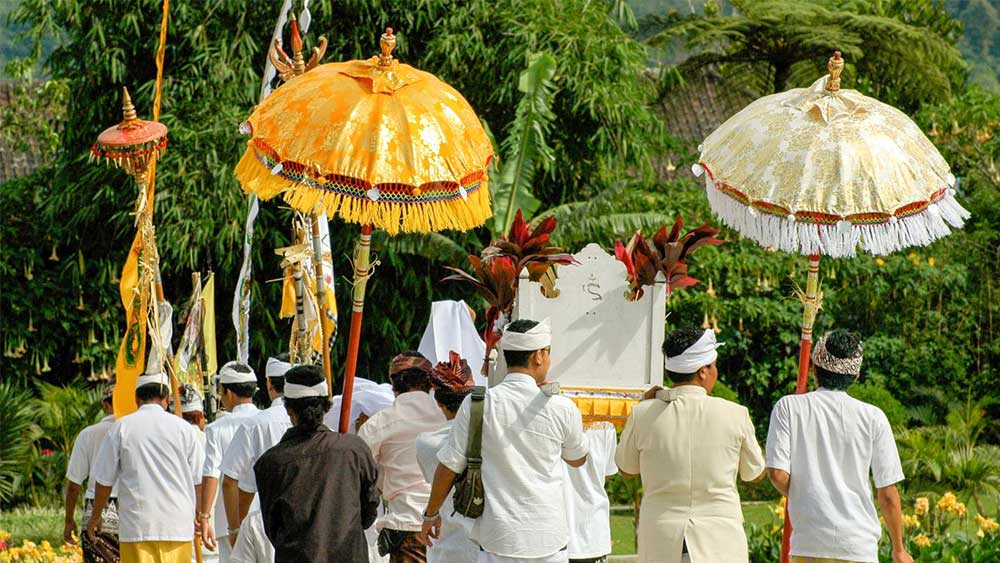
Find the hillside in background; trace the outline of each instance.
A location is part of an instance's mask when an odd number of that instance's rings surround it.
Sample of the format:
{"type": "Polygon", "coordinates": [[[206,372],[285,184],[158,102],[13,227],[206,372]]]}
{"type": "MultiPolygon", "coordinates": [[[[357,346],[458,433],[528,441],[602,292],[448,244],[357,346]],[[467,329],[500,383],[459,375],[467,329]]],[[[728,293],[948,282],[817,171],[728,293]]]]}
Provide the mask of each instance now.
{"type": "MultiPolygon", "coordinates": [[[[962,22],[964,26],[964,35],[957,45],[970,66],[969,80],[995,92],[1000,92],[1000,0],[943,0],[944,5],[951,15],[962,22]]],[[[706,0],[629,0],[628,2],[637,20],[647,16],[666,15],[673,11],[683,15],[702,11],[706,0]]],[[[734,11],[731,3],[725,0],[718,0],[717,4],[724,14],[730,14],[734,11]]]]}

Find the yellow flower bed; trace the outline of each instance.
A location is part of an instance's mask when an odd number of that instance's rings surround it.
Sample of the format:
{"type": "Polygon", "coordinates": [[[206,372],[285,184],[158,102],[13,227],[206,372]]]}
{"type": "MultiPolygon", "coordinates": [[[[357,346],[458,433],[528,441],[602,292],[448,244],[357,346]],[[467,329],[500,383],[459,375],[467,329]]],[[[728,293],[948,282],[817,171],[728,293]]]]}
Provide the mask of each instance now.
{"type": "Polygon", "coordinates": [[[82,552],[78,545],[64,544],[56,550],[47,540],[37,544],[25,538],[20,546],[10,546],[8,542],[12,539],[10,533],[0,530],[0,563],[82,563],[82,552]]]}

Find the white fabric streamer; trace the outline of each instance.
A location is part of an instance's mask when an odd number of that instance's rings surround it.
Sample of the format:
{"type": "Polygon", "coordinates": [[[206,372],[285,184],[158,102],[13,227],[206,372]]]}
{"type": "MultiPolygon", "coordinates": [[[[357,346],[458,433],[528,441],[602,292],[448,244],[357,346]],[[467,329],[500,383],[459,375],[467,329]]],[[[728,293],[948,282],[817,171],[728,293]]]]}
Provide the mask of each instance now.
{"type": "Polygon", "coordinates": [[[680,374],[689,374],[697,372],[700,368],[710,365],[718,358],[717,348],[724,344],[716,342],[714,330],[706,329],[702,337],[680,355],[665,358],[665,368],[669,371],[680,374]]]}
{"type": "Polygon", "coordinates": [[[325,381],[312,386],[301,385],[292,383],[286,383],[284,389],[284,396],[288,399],[294,399],[310,397],[324,397],[328,396],[329,390],[325,381]]]}
{"type": "Polygon", "coordinates": [[[486,385],[486,380],[481,374],[485,352],[485,344],[476,329],[474,322],[464,301],[437,301],[432,303],[430,318],[417,350],[434,364],[449,361],[449,352],[454,351],[464,358],[472,370],[476,385],[486,385]]]}

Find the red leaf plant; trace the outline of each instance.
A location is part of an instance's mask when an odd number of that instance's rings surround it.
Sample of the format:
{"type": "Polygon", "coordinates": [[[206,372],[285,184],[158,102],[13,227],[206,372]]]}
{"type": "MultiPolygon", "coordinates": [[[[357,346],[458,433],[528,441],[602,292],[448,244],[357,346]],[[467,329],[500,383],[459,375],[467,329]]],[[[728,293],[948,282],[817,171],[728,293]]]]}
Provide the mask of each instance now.
{"type": "Polygon", "coordinates": [[[529,280],[538,282],[553,265],[570,265],[576,262],[574,258],[557,247],[547,245],[556,226],[556,220],[552,217],[546,218],[533,229],[524,220],[520,209],[518,209],[509,233],[483,250],[480,257],[470,256],[469,260],[473,269],[473,275],[457,268],[445,267],[454,273],[441,281],[457,281],[471,284],[489,305],[486,315],[485,339],[487,356],[502,336],[502,324],[510,319],[517,291],[518,277],[523,269],[527,269],[529,280]]]}
{"type": "Polygon", "coordinates": [[[665,224],[653,237],[651,245],[638,230],[626,246],[620,241],[615,242],[615,257],[626,265],[629,288],[626,298],[634,302],[642,297],[645,286],[651,286],[655,284],[657,274],[662,272],[667,282],[667,292],[697,284],[698,280],[687,275],[686,259],[689,254],[706,245],[718,246],[727,242],[714,237],[720,231],[705,224],[680,235],[683,221],[678,217],[669,233],[665,224]]]}

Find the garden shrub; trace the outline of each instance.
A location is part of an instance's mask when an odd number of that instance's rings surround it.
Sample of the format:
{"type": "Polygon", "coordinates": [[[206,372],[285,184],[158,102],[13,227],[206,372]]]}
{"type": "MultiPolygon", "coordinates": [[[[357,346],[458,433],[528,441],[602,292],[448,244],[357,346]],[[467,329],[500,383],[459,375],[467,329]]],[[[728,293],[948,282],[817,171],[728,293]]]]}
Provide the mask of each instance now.
{"type": "Polygon", "coordinates": [[[895,429],[904,428],[909,420],[908,412],[901,402],[897,399],[887,390],[879,385],[870,383],[852,385],[847,391],[850,396],[861,401],[880,408],[885,414],[891,426],[895,429]]]}

